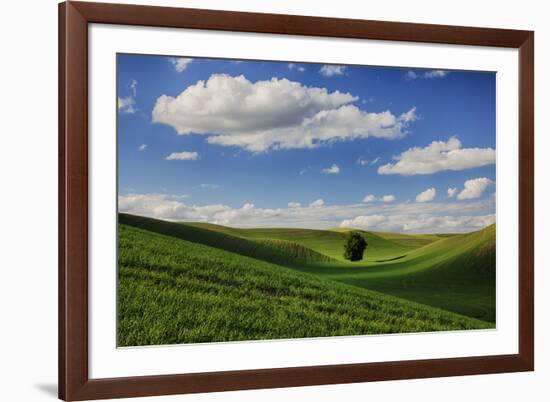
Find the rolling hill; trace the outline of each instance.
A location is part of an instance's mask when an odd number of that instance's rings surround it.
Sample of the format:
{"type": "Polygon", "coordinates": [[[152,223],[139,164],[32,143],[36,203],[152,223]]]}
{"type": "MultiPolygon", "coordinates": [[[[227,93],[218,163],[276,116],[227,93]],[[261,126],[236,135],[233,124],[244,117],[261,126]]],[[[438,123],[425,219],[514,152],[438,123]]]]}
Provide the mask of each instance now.
{"type": "MultiPolygon", "coordinates": [[[[310,337],[491,328],[492,324],[443,310],[404,300],[360,287],[326,279],[318,275],[300,272],[294,269],[239,253],[254,242],[244,239],[219,237],[220,233],[205,233],[206,229],[191,232],[200,228],[142,218],[121,215],[119,225],[118,346],[127,346],[310,337]],[[193,242],[184,238],[192,236],[196,241],[199,234],[201,242],[193,242]]],[[[268,244],[266,249],[261,247],[253,249],[263,258],[271,258],[271,251],[282,249],[268,244]]],[[[281,260],[293,260],[292,256],[287,254],[281,260]]]]}
{"type": "Polygon", "coordinates": [[[341,254],[345,239],[345,230],[321,230],[281,228],[242,229],[202,223],[176,223],[123,214],[119,214],[120,222],[152,231],[211,246],[264,261],[273,263],[335,281],[373,290],[491,322],[495,322],[495,225],[490,226],[480,231],[466,234],[446,235],[414,235],[360,231],[369,243],[365,260],[354,263],[344,260],[341,254]],[[280,245],[288,242],[294,248],[293,252],[282,250],[280,245]]]}
{"type": "Polygon", "coordinates": [[[311,262],[329,262],[334,260],[328,256],[307,248],[300,244],[287,239],[273,238],[259,239],[255,241],[239,236],[232,235],[229,227],[227,231],[215,230],[207,226],[203,227],[198,225],[174,223],[143,217],[125,214],[119,214],[119,223],[141,228],[153,232],[168,235],[193,242],[215,247],[224,250],[265,261],[283,264],[301,264],[311,262]]]}
{"type": "Polygon", "coordinates": [[[414,250],[403,257],[395,260],[354,268],[327,269],[320,267],[308,270],[334,280],[394,295],[399,297],[434,306],[491,322],[495,321],[496,292],[495,288],[496,270],[496,250],[495,246],[496,230],[495,224],[476,232],[446,237],[414,250]]]}
{"type": "MultiPolygon", "coordinates": [[[[230,235],[252,240],[267,239],[275,239],[295,242],[313,250],[331,257],[341,262],[350,263],[342,257],[345,240],[345,232],[348,230],[323,230],[307,229],[285,228],[257,228],[252,229],[234,228],[205,223],[186,223],[182,223],[182,225],[206,229],[230,235]]],[[[366,262],[389,258],[406,253],[417,247],[416,245],[407,244],[386,239],[380,233],[360,231],[370,246],[365,257],[366,262]]],[[[403,238],[408,238],[413,244],[417,236],[415,235],[402,235],[403,238]]],[[[430,240],[419,240],[424,244],[428,244],[430,240]]],[[[435,241],[440,238],[434,237],[431,241],[435,241]]]]}

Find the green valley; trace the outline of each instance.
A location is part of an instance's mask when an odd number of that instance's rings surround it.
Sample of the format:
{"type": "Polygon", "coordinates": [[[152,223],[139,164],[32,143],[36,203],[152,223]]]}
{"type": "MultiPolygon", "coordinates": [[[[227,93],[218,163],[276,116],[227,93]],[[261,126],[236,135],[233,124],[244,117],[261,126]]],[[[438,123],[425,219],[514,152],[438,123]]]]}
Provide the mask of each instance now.
{"type": "Polygon", "coordinates": [[[170,222],[119,213],[119,274],[118,295],[119,311],[118,334],[120,346],[353,335],[495,328],[495,225],[471,233],[449,235],[437,234],[419,235],[358,231],[366,239],[368,246],[364,260],[356,262],[346,261],[342,255],[347,231],[342,229],[324,230],[281,228],[236,228],[204,223],[170,222]]]}

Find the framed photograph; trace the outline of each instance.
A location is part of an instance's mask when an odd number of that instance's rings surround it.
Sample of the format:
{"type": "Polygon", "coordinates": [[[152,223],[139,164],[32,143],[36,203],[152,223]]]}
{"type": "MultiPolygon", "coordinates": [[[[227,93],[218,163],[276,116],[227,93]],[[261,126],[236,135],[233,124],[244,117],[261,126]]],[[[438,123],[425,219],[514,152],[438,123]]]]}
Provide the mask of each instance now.
{"type": "Polygon", "coordinates": [[[533,262],[534,32],[524,31],[143,6],[68,2],[59,7],[59,397],[65,401],[526,371],[534,370],[533,262]]]}

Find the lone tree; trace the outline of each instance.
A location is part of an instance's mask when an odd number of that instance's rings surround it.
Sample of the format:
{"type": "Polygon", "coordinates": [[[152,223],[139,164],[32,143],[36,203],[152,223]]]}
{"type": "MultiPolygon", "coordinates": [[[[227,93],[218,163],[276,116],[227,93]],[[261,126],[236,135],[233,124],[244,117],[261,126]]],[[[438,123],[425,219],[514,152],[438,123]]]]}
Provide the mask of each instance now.
{"type": "Polygon", "coordinates": [[[346,238],[346,242],[344,248],[344,258],[351,261],[358,261],[363,259],[363,255],[368,245],[366,241],[360,233],[352,231],[347,234],[346,238]]]}

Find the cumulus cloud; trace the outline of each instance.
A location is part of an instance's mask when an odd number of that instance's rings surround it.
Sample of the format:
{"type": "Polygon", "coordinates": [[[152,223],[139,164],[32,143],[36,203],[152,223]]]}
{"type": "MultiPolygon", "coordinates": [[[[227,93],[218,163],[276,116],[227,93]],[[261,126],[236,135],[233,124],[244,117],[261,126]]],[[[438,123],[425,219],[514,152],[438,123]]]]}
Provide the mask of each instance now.
{"type": "Polygon", "coordinates": [[[462,200],[480,198],[484,192],[489,185],[493,184],[493,181],[485,177],[481,178],[477,178],[468,180],[464,183],[464,189],[457,195],[457,199],[462,200]]]}
{"type": "Polygon", "coordinates": [[[330,228],[339,226],[373,230],[426,233],[465,232],[479,229],[494,222],[495,199],[491,197],[481,200],[467,200],[451,203],[383,203],[369,204],[361,203],[345,205],[327,205],[320,199],[304,207],[293,200],[286,208],[261,208],[250,202],[238,207],[232,207],[223,204],[203,205],[187,205],[180,196],[161,194],[126,194],[119,196],[119,211],[161,219],[177,221],[200,221],[240,227],[285,227],[330,228]],[[368,219],[358,217],[378,215],[384,218],[368,219]]]}
{"type": "Polygon", "coordinates": [[[184,71],[188,68],[189,64],[194,60],[191,58],[175,57],[172,57],[168,58],[169,61],[174,67],[177,72],[180,73],[184,71]]]}
{"type": "Polygon", "coordinates": [[[153,122],[166,124],[174,128],[179,135],[196,134],[206,135],[208,143],[226,146],[236,146],[255,153],[278,149],[303,148],[313,148],[330,142],[372,137],[395,139],[406,135],[408,125],[413,121],[414,108],[398,116],[389,111],[371,112],[360,109],[352,103],[359,99],[351,94],[337,91],[331,92],[324,88],[304,86],[300,83],[278,78],[252,83],[242,75],[234,77],[223,74],[214,74],[206,81],[200,81],[188,87],[176,97],[162,95],[157,100],[152,113],[153,122]]]}
{"type": "Polygon", "coordinates": [[[216,213],[225,211],[231,209],[227,206],[223,205],[188,206],[168,195],[158,194],[130,194],[126,195],[122,195],[118,197],[118,207],[120,212],[124,212],[161,219],[174,220],[185,220],[208,221],[216,213]]]}
{"type": "Polygon", "coordinates": [[[334,164],[333,163],[330,167],[322,169],[321,172],[321,173],[328,174],[336,174],[340,173],[340,169],[338,165],[334,164]]]}
{"type": "Polygon", "coordinates": [[[344,74],[346,68],[345,66],[335,65],[323,65],[319,71],[320,74],[324,76],[329,77],[336,75],[340,75],[344,74]]]}
{"type": "Polygon", "coordinates": [[[135,101],[134,97],[130,96],[126,97],[123,98],[119,97],[118,98],[118,110],[123,113],[130,114],[135,114],[137,110],[135,106],[135,101]]]}
{"type": "Polygon", "coordinates": [[[339,227],[379,231],[396,231],[414,233],[442,233],[467,232],[479,230],[491,224],[495,223],[495,215],[467,216],[432,216],[427,214],[417,215],[395,215],[391,216],[376,214],[371,215],[363,215],[350,219],[342,221],[339,227]]]}
{"type": "Polygon", "coordinates": [[[367,229],[371,229],[376,227],[387,219],[384,215],[375,214],[373,215],[366,215],[358,216],[352,219],[345,220],[341,222],[340,227],[348,228],[367,229]]]}
{"type": "Polygon", "coordinates": [[[429,145],[423,148],[417,147],[410,148],[394,158],[397,162],[383,165],[379,167],[378,172],[380,174],[421,175],[426,174],[430,174],[446,170],[458,171],[487,165],[495,163],[496,154],[494,149],[490,148],[463,148],[459,139],[455,137],[451,137],[447,142],[443,141],[434,141],[429,145]]]}
{"type": "Polygon", "coordinates": [[[385,202],[383,203],[388,203],[396,201],[395,200],[395,196],[393,195],[385,195],[381,197],[380,201],[385,202]]]}
{"type": "Polygon", "coordinates": [[[362,201],[362,202],[367,203],[373,202],[377,201],[377,197],[374,195],[370,194],[370,195],[365,196],[362,201]]]}
{"type": "Polygon", "coordinates": [[[324,206],[324,200],[322,199],[318,199],[309,204],[310,207],[320,207],[324,206]]]}
{"type": "Polygon", "coordinates": [[[420,203],[433,201],[436,195],[436,189],[432,187],[420,193],[416,196],[416,202],[420,203]]]}
{"type": "Polygon", "coordinates": [[[425,79],[438,78],[442,78],[448,75],[449,73],[448,71],[442,70],[435,70],[427,71],[422,73],[418,73],[412,70],[411,70],[406,73],[405,77],[408,79],[412,80],[421,78],[425,79]]]}
{"type": "Polygon", "coordinates": [[[168,160],[195,160],[199,159],[199,154],[196,152],[183,151],[181,152],[174,152],[169,155],[164,159],[168,160]]]}
{"type": "Polygon", "coordinates": [[[139,151],[144,151],[148,146],[147,144],[142,144],[138,147],[139,151]]]}
{"type": "Polygon", "coordinates": [[[453,198],[455,195],[457,191],[457,188],[448,188],[447,192],[448,198],[453,198]]]}

